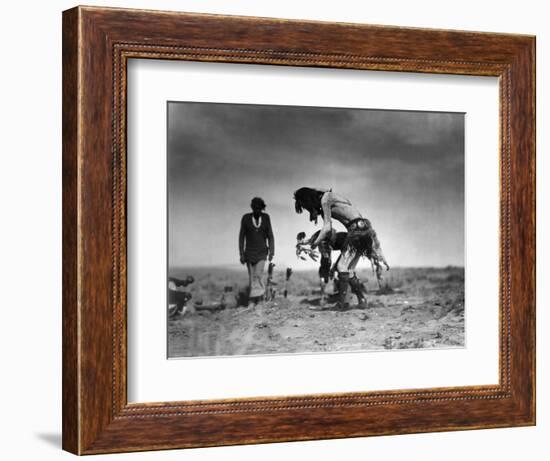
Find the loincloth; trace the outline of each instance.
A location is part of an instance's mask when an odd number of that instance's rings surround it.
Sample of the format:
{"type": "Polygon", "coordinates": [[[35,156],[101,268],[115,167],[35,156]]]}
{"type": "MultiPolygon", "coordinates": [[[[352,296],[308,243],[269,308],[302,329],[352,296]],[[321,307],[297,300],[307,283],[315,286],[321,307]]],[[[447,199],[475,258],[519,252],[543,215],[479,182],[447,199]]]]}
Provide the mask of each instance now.
{"type": "Polygon", "coordinates": [[[348,252],[352,252],[371,259],[378,259],[378,250],[380,246],[376,233],[368,219],[359,218],[352,221],[348,224],[348,232],[343,245],[343,251],[348,252]]]}

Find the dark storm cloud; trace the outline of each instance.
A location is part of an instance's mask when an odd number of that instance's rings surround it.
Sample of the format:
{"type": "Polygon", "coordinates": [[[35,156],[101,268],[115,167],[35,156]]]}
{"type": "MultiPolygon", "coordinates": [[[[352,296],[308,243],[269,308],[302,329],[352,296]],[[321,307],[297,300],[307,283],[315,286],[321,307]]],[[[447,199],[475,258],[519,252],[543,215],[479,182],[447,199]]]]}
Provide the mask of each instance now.
{"type": "MultiPolygon", "coordinates": [[[[183,219],[184,213],[193,208],[195,214],[208,210],[210,225],[238,221],[252,195],[261,194],[279,217],[281,227],[295,222],[296,216],[292,215],[292,191],[301,186],[332,187],[350,198],[367,217],[376,217],[383,242],[389,238],[392,248],[399,249],[393,263],[414,264],[463,263],[464,137],[464,118],[462,114],[444,113],[222,104],[190,103],[169,103],[169,128],[168,132],[170,216],[178,231],[185,227],[187,236],[195,231],[183,219]],[[440,244],[440,248],[429,248],[426,238],[440,244]]],[[[192,253],[190,245],[174,243],[173,258],[197,262],[205,257],[192,253]]],[[[225,238],[232,244],[235,237],[229,235],[235,225],[230,225],[225,238]]],[[[235,252],[232,247],[226,257],[235,252]]],[[[294,228],[287,236],[295,235],[294,228]]],[[[294,245],[290,236],[289,248],[294,245]]]]}
{"type": "Polygon", "coordinates": [[[365,160],[365,154],[369,160],[389,158],[408,163],[430,163],[434,158],[452,160],[463,148],[463,118],[450,113],[409,112],[358,110],[323,108],[303,108],[278,106],[186,103],[170,105],[170,123],[175,129],[171,134],[169,148],[175,154],[182,153],[187,149],[196,149],[210,160],[221,162],[231,155],[232,162],[240,162],[252,166],[262,167],[267,162],[274,165],[290,161],[304,163],[316,158],[337,153],[340,160],[350,162],[365,160]],[[277,152],[277,158],[251,155],[266,150],[277,152]],[[307,158],[299,155],[304,147],[310,154],[307,158]]]}

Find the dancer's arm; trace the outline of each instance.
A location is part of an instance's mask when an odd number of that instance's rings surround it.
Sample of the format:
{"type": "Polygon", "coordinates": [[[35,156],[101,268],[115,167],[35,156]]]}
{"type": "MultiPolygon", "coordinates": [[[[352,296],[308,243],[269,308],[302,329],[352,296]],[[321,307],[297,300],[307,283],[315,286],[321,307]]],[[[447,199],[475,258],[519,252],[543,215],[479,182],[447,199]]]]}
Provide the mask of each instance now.
{"type": "Polygon", "coordinates": [[[328,191],[322,196],[321,202],[323,213],[323,226],[315,242],[314,241],[314,246],[318,246],[332,230],[331,219],[332,191],[328,191]]]}

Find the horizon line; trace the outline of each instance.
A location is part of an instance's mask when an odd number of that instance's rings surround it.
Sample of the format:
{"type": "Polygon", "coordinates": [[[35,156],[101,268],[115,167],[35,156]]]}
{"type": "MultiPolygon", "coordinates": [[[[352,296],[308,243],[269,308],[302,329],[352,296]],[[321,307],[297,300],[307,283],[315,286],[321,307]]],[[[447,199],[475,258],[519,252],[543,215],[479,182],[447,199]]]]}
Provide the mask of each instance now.
{"type": "MultiPolygon", "coordinates": [[[[229,264],[209,265],[179,265],[170,267],[167,269],[218,269],[222,268],[229,269],[239,269],[244,268],[245,270],[247,266],[236,263],[227,263],[229,264]]],[[[415,268],[432,269],[461,268],[465,270],[465,265],[453,264],[447,264],[445,265],[420,265],[414,266],[410,265],[398,265],[390,267],[390,271],[393,269],[417,269],[415,268]]],[[[317,270],[317,268],[297,268],[290,266],[286,266],[291,267],[294,271],[307,270],[317,270]]],[[[364,269],[371,270],[370,266],[363,266],[356,269],[364,269]]],[[[276,266],[285,267],[278,265],[276,264],[276,266]]]]}

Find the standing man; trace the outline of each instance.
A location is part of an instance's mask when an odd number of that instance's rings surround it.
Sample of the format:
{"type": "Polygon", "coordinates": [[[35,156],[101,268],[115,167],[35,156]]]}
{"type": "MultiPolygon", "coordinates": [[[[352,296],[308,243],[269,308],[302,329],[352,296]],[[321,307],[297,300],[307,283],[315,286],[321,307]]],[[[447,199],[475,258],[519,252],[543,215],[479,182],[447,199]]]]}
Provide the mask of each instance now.
{"type": "Polygon", "coordinates": [[[274,254],[274,238],[269,215],[264,212],[266,205],[263,199],[254,196],[250,204],[252,212],[246,214],[242,217],[239,238],[239,244],[240,260],[241,264],[246,264],[249,276],[249,306],[253,300],[257,300],[263,296],[265,292],[265,288],[262,279],[266,259],[272,261],[274,254]]]}
{"type": "MultiPolygon", "coordinates": [[[[338,307],[345,308],[345,300],[350,280],[350,272],[354,272],[359,259],[364,256],[371,260],[376,270],[377,278],[381,279],[382,263],[389,269],[381,248],[378,238],[369,220],[364,218],[348,199],[330,190],[303,187],[294,192],[295,207],[296,213],[302,213],[304,209],[310,213],[310,221],[317,223],[319,215],[323,220],[323,226],[314,242],[312,243],[312,247],[318,246],[331,236],[332,230],[332,218],[336,219],[346,227],[348,233],[343,243],[342,252],[337,264],[337,270],[339,274],[338,283],[338,307]]],[[[358,280],[351,283],[360,283],[358,280]]]]}

